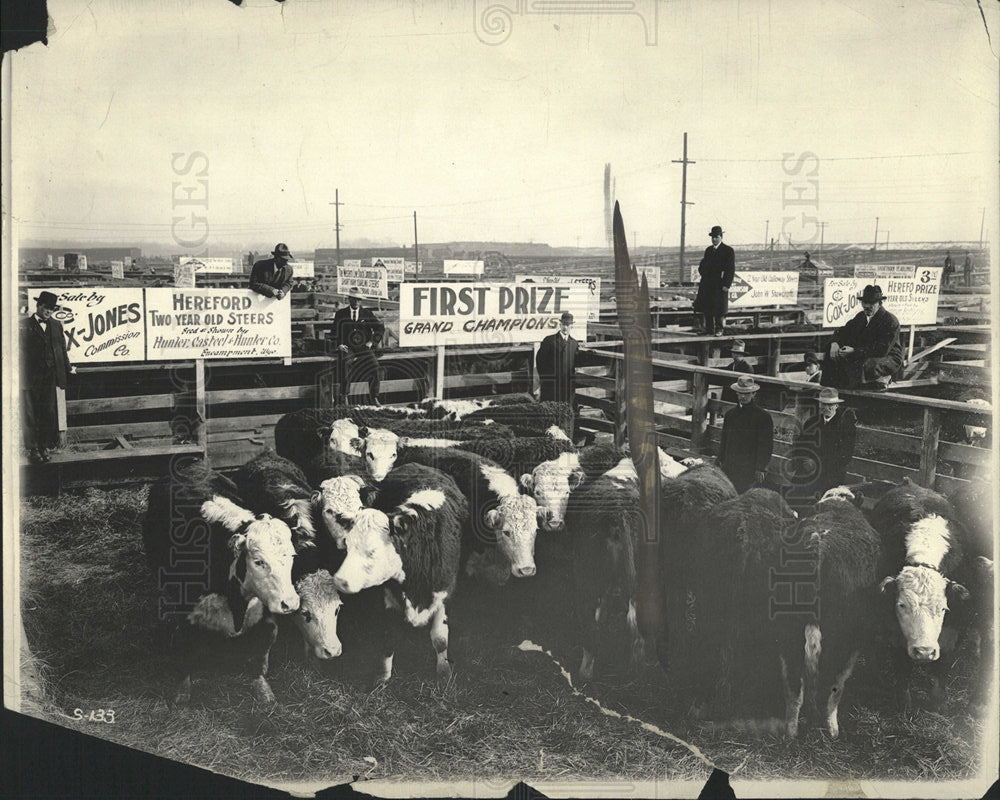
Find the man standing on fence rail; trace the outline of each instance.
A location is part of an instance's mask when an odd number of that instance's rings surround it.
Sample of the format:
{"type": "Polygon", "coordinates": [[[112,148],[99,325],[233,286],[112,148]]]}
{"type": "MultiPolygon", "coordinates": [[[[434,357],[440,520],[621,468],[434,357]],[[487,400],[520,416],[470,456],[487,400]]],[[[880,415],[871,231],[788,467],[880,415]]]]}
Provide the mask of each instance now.
{"type": "Polygon", "coordinates": [[[573,406],[575,399],[575,365],[579,347],[578,341],[568,334],[574,321],[574,315],[567,311],[561,315],[558,332],[544,338],[540,344],[536,359],[536,366],[539,378],[541,401],[555,401],[568,403],[573,406]]]}
{"type": "Polygon", "coordinates": [[[705,334],[722,336],[729,299],[729,291],[735,276],[735,252],[731,247],[723,243],[723,229],[717,225],[710,230],[711,245],[707,248],[699,266],[700,283],[693,307],[694,312],[704,315],[705,334]]]}
{"type": "Polygon", "coordinates": [[[383,324],[370,309],[360,307],[361,293],[357,287],[352,287],[348,293],[348,306],[338,310],[334,316],[334,329],[339,353],[338,360],[338,377],[341,403],[347,406],[351,383],[358,378],[368,381],[371,404],[380,405],[378,397],[380,386],[378,363],[375,350],[381,340],[384,330],[383,324]]]}
{"type": "Polygon", "coordinates": [[[56,294],[43,290],[36,299],[36,312],[20,322],[19,331],[21,381],[20,390],[24,441],[31,461],[44,463],[50,460],[48,450],[57,448],[59,444],[57,401],[56,388],[66,388],[68,375],[76,372],[68,359],[66,341],[61,323],[52,317],[53,312],[59,310],[56,294]]]}
{"type": "Polygon", "coordinates": [[[903,350],[899,335],[900,325],[897,318],[883,307],[884,296],[879,285],[866,285],[860,298],[863,310],[834,333],[823,368],[822,384],[840,389],[865,388],[884,392],[893,378],[903,365],[903,350]]]}
{"type": "Polygon", "coordinates": [[[286,244],[278,243],[272,253],[272,258],[259,261],[253,264],[249,280],[249,288],[257,293],[280,300],[291,291],[293,268],[287,263],[293,259],[286,244]]]}
{"type": "Polygon", "coordinates": [[[735,393],[738,405],[725,414],[717,459],[718,465],[728,476],[737,490],[742,493],[753,486],[763,486],[773,450],[773,424],[770,416],[766,411],[755,404],[754,399],[760,387],[752,375],[741,375],[731,388],[735,393]]]}

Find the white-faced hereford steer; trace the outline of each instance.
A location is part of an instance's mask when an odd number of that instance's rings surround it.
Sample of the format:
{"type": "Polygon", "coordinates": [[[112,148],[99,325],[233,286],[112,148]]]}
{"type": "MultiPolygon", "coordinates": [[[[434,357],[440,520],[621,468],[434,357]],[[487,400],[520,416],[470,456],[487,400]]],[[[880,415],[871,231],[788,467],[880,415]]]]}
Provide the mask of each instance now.
{"type": "Polygon", "coordinates": [[[275,699],[266,679],[269,651],[278,630],[272,614],[287,614],[298,610],[301,601],[292,583],[293,549],[291,532],[286,524],[265,514],[256,516],[233,501],[237,496],[233,482],[199,465],[169,476],[151,487],[143,533],[145,552],[161,590],[160,616],[177,628],[175,656],[180,678],[173,700],[180,704],[190,699],[195,633],[198,629],[230,637],[243,636],[261,645],[255,650],[253,688],[255,696],[264,703],[275,699]],[[182,563],[186,570],[185,581],[170,580],[182,563]]]}
{"type": "Polygon", "coordinates": [[[535,572],[534,547],[537,530],[537,505],[533,498],[521,494],[514,478],[495,462],[472,453],[452,448],[422,448],[406,447],[400,453],[399,464],[418,463],[438,469],[452,477],[470,505],[471,523],[463,540],[463,561],[471,575],[476,569],[476,564],[504,562],[506,570],[496,577],[500,583],[510,576],[519,578],[533,576],[535,572]]]}
{"type": "Polygon", "coordinates": [[[956,581],[965,567],[961,526],[955,523],[955,512],[950,503],[940,494],[907,482],[888,492],[877,504],[871,514],[872,525],[880,535],[883,555],[882,570],[888,574],[881,582],[881,591],[894,600],[896,624],[893,638],[902,634],[905,649],[893,648],[896,654],[906,653],[896,659],[905,701],[909,701],[908,686],[912,662],[932,664],[932,705],[939,705],[944,699],[944,687],[948,659],[941,658],[943,652],[952,652],[967,621],[960,602],[968,598],[968,590],[956,581]],[[955,601],[955,609],[949,612],[949,600],[955,601]]]}
{"type": "MultiPolygon", "coordinates": [[[[346,535],[346,558],[335,576],[336,587],[343,593],[356,593],[371,587],[384,585],[385,608],[399,610],[407,624],[418,627],[430,624],[431,640],[437,656],[438,680],[447,681],[452,673],[448,658],[447,602],[455,588],[459,567],[462,529],[468,522],[468,504],[452,479],[435,469],[417,464],[406,464],[390,472],[382,483],[375,507],[361,510],[346,535]]],[[[384,616],[382,664],[378,679],[385,682],[391,677],[395,644],[394,628],[397,624],[394,614],[384,616]]]]}

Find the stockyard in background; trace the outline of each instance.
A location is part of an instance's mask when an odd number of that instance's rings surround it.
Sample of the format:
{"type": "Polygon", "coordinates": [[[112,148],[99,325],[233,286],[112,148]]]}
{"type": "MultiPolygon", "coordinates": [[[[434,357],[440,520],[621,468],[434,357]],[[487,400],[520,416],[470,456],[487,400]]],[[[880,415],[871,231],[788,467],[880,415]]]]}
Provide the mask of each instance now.
{"type": "Polygon", "coordinates": [[[752,2],[700,5],[576,3],[573,8],[368,4],[236,3],[206,6],[201,26],[167,9],[49,0],[49,42],[5,57],[5,95],[12,96],[5,165],[4,261],[19,268],[5,283],[5,378],[30,367],[36,437],[5,437],[5,477],[18,487],[5,542],[5,601],[20,610],[4,654],[20,668],[8,705],[67,729],[253,782],[309,789],[351,780],[362,790],[444,794],[437,780],[474,796],[503,795],[520,779],[550,796],[697,795],[715,767],[729,773],[738,796],[789,790],[750,782],[798,780],[793,794],[895,793],[978,797],[996,777],[996,499],[993,222],[996,60],[988,39],[998,8],[974,3],[855,9],[805,0],[792,11],[752,2]],[[878,285],[901,325],[891,381],[820,386],[834,332],[857,314],[878,285]],[[731,465],[763,450],[731,430],[752,415],[756,431],[771,430],[770,458],[748,470],[756,485],[739,495],[731,465]],[[805,437],[829,411],[840,427],[836,487],[826,493],[827,457],[805,437]],[[58,391],[45,378],[61,330],[72,371],[58,391]],[[540,372],[574,354],[576,364],[557,378],[540,372]],[[646,531],[640,498],[655,504],[656,528],[646,531]],[[19,325],[33,347],[13,356],[19,325]],[[635,436],[651,420],[657,449],[635,436]]]}

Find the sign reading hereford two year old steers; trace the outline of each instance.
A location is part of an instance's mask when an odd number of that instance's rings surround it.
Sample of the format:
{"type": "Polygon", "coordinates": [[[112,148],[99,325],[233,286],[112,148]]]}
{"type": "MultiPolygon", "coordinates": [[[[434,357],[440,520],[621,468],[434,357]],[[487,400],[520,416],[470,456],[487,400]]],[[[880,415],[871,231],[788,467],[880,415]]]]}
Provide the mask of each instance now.
{"type": "Polygon", "coordinates": [[[162,288],[146,289],[146,316],[147,360],[253,358],[289,358],[291,354],[291,298],[287,295],[279,300],[241,289],[201,289],[193,290],[162,288]]]}
{"type": "Polygon", "coordinates": [[[401,285],[399,342],[402,347],[498,343],[535,342],[558,330],[560,315],[567,310],[577,318],[571,333],[576,339],[585,339],[589,293],[588,286],[581,284],[551,285],[542,284],[470,283],[405,283],[401,285]]]}

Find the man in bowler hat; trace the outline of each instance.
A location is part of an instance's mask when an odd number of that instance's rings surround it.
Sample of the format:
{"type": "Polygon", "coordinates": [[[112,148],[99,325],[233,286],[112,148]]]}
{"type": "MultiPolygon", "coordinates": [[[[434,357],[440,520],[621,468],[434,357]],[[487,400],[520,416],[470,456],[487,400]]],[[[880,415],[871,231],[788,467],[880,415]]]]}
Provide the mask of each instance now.
{"type": "Polygon", "coordinates": [[[20,322],[19,331],[21,381],[20,386],[23,437],[30,459],[35,462],[46,462],[50,460],[48,451],[59,446],[59,438],[56,388],[66,388],[68,374],[75,374],[75,368],[70,364],[62,324],[51,315],[59,309],[56,294],[42,290],[36,299],[36,312],[20,322]]]}
{"type": "Polygon", "coordinates": [[[338,380],[340,384],[341,404],[347,405],[351,383],[358,379],[366,379],[369,386],[370,401],[374,405],[381,405],[378,397],[380,386],[376,350],[384,332],[384,325],[370,309],[361,306],[361,292],[356,286],[348,290],[348,306],[338,309],[334,316],[333,324],[338,350],[338,380]]]}
{"type": "Polygon", "coordinates": [[[693,308],[695,312],[703,315],[705,332],[710,335],[722,336],[726,314],[728,310],[728,293],[735,277],[735,253],[731,247],[723,243],[723,229],[717,225],[710,230],[711,245],[706,250],[699,266],[700,282],[693,308]]]}
{"type": "Polygon", "coordinates": [[[737,397],[737,405],[725,414],[717,458],[717,463],[733,483],[738,492],[742,493],[753,486],[762,486],[766,477],[766,471],[772,455],[773,443],[773,425],[770,415],[754,402],[759,386],[752,375],[741,375],[731,386],[737,397]]]}
{"type": "Polygon", "coordinates": [[[823,367],[821,384],[840,389],[865,388],[884,392],[893,378],[903,365],[903,350],[899,335],[900,325],[897,318],[883,307],[884,296],[879,285],[866,285],[860,297],[862,310],[834,333],[823,367]]]}
{"type": "Polygon", "coordinates": [[[801,432],[794,440],[789,456],[795,478],[800,486],[808,491],[813,500],[829,489],[847,483],[846,473],[854,453],[857,421],[854,410],[845,408],[836,388],[827,387],[820,390],[818,397],[818,412],[806,421],[801,432]]]}
{"type": "Polygon", "coordinates": [[[536,366],[540,383],[540,400],[566,402],[573,406],[575,397],[575,364],[580,344],[568,333],[574,321],[574,315],[567,311],[561,314],[558,332],[544,338],[540,344],[536,359],[536,366]]]}
{"type": "Polygon", "coordinates": [[[293,258],[286,243],[278,243],[272,253],[272,258],[255,262],[252,268],[249,280],[249,288],[257,293],[280,300],[291,291],[293,270],[289,263],[293,258]]]}

